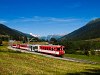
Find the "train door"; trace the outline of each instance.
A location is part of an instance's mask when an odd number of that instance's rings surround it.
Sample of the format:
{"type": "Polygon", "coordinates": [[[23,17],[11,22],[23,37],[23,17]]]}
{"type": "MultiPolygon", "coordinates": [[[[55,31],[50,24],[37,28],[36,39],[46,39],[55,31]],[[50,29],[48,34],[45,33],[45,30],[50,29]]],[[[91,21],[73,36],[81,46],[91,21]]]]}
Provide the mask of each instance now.
{"type": "Polygon", "coordinates": [[[31,45],[30,48],[31,52],[33,49],[33,47],[31,45]]]}
{"type": "Polygon", "coordinates": [[[33,51],[33,49],[32,45],[29,45],[29,50],[32,51],[33,51]]]}
{"type": "Polygon", "coordinates": [[[38,51],[38,46],[33,46],[33,50],[36,51],[38,51]]]}

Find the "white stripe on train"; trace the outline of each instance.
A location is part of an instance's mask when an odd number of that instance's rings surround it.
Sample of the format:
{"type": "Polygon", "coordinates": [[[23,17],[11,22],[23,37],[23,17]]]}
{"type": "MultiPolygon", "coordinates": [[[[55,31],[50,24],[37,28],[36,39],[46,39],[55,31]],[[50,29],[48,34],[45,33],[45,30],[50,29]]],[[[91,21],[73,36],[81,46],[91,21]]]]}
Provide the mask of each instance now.
{"type": "Polygon", "coordinates": [[[39,49],[38,52],[41,52],[54,54],[58,54],[60,53],[56,51],[44,50],[39,49]]]}

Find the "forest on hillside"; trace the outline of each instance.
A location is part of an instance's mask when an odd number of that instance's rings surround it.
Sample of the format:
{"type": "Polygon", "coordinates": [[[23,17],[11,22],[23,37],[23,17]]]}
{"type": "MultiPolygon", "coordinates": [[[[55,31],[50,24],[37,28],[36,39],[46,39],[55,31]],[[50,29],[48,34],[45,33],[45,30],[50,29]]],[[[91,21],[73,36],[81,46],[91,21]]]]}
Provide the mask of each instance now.
{"type": "Polygon", "coordinates": [[[100,40],[94,40],[96,41],[92,40],[85,40],[71,41],[66,40],[62,41],[57,41],[56,39],[52,38],[49,42],[49,43],[57,45],[62,45],[66,48],[64,49],[66,54],[74,54],[85,55],[89,56],[90,55],[99,55],[100,57],[100,40]]]}

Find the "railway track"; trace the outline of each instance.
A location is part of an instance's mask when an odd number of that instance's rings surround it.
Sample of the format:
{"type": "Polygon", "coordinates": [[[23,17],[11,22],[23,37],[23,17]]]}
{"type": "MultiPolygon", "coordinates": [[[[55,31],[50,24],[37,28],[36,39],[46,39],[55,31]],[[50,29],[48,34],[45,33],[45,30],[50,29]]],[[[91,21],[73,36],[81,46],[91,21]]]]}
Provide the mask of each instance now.
{"type": "Polygon", "coordinates": [[[80,63],[91,64],[100,64],[100,62],[96,62],[85,60],[72,58],[66,57],[56,57],[52,55],[49,55],[41,53],[28,51],[19,49],[11,48],[13,47],[8,46],[8,49],[15,50],[13,51],[18,51],[22,52],[35,54],[40,55],[47,57],[58,59],[63,60],[67,60],[68,61],[80,63]]]}

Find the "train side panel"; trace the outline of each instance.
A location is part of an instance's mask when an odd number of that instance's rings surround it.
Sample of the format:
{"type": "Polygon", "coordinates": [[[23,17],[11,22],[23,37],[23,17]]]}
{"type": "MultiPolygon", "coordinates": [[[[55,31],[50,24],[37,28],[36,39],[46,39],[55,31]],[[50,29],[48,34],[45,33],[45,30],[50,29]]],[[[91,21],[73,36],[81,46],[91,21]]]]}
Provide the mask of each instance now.
{"type": "Polygon", "coordinates": [[[26,50],[32,51],[45,53],[53,55],[61,56],[65,54],[65,51],[63,50],[64,48],[64,46],[58,45],[35,45],[21,44],[15,44],[11,46],[14,48],[16,48],[26,50]]]}
{"type": "Polygon", "coordinates": [[[54,45],[56,46],[51,45],[53,46],[49,45],[44,45],[46,46],[41,45],[39,50],[37,51],[50,54],[57,55],[59,56],[64,55],[65,51],[64,53],[63,46],[60,46],[56,45],[58,46],[54,45]]]}

